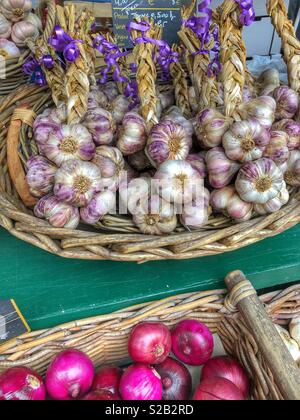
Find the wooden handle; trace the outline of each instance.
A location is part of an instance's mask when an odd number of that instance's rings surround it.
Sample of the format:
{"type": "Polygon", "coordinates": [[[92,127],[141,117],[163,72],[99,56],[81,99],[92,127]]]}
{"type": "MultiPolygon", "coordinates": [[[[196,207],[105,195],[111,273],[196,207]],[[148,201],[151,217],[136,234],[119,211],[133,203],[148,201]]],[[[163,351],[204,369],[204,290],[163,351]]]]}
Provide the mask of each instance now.
{"type": "MultiPolygon", "coordinates": [[[[252,333],[254,338],[258,344],[264,358],[267,362],[274,376],[276,382],[283,396],[287,400],[300,400],[300,371],[286,347],[270,318],[267,315],[263,305],[256,294],[242,299],[237,305],[245,321],[252,333]]],[[[225,281],[230,293],[236,285],[247,279],[241,271],[236,271],[231,273],[226,277],[225,281]]]]}

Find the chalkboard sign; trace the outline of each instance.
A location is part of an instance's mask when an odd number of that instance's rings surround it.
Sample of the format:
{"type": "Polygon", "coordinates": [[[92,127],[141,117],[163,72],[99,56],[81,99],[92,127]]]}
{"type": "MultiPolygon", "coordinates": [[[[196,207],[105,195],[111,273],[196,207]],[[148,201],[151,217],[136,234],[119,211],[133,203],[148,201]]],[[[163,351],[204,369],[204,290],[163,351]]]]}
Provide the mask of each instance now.
{"type": "Polygon", "coordinates": [[[27,323],[16,304],[12,299],[8,301],[0,301],[0,344],[6,341],[16,337],[30,331],[29,327],[27,323]]]}
{"type": "Polygon", "coordinates": [[[177,33],[181,25],[181,6],[188,2],[185,0],[112,0],[113,12],[113,20],[114,30],[119,46],[124,47],[132,47],[128,32],[126,30],[126,24],[137,16],[141,17],[146,16],[153,19],[156,23],[164,28],[163,37],[170,45],[175,42],[178,42],[178,38],[177,33]]]}

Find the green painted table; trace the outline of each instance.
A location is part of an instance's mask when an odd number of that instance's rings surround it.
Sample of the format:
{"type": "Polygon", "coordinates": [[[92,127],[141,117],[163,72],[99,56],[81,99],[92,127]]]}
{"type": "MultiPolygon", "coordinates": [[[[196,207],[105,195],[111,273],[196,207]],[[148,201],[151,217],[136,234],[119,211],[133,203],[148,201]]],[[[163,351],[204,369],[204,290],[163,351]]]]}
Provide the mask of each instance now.
{"type": "Polygon", "coordinates": [[[12,237],[0,228],[0,276],[1,280],[0,299],[15,299],[33,329],[45,328],[76,319],[107,313],[133,304],[160,298],[179,293],[220,288],[224,288],[223,277],[231,270],[242,269],[258,289],[300,280],[300,224],[298,226],[281,235],[235,252],[212,257],[185,261],[175,261],[155,262],[139,265],[132,263],[102,262],[71,260],[65,260],[35,248],[12,237]]]}

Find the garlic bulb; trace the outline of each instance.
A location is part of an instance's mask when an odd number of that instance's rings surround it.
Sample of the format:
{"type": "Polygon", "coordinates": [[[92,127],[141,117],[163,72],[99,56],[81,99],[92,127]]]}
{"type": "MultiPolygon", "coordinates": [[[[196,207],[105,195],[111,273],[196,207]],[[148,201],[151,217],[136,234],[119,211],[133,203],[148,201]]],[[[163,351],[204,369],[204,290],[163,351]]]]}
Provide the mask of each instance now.
{"type": "Polygon", "coordinates": [[[299,105],[299,99],[298,94],[287,86],[280,86],[274,90],[272,94],[277,104],[275,115],[276,120],[289,119],[293,118],[297,112],[299,105]]]}
{"type": "Polygon", "coordinates": [[[273,125],[272,129],[275,130],[283,131],[287,133],[288,137],[287,145],[290,151],[293,150],[298,149],[300,146],[300,123],[295,121],[291,119],[284,119],[282,120],[277,122],[273,125]]]}
{"type": "Polygon", "coordinates": [[[51,133],[59,131],[61,127],[60,123],[52,119],[51,115],[51,109],[47,109],[36,118],[33,125],[33,129],[34,137],[38,146],[40,153],[44,155],[44,147],[46,144],[51,133]]]}
{"type": "Polygon", "coordinates": [[[199,105],[197,99],[195,90],[194,86],[190,86],[189,89],[189,93],[188,91],[189,97],[189,102],[192,109],[193,113],[196,113],[198,111],[199,105]]]}
{"type": "Polygon", "coordinates": [[[215,211],[220,212],[238,222],[242,222],[250,220],[252,216],[253,210],[253,204],[243,201],[238,194],[234,186],[230,185],[223,188],[219,190],[212,191],[211,196],[210,202],[212,206],[215,211]]]}
{"type": "Polygon", "coordinates": [[[174,123],[170,120],[167,120],[159,123],[153,127],[149,135],[146,149],[148,158],[157,165],[168,160],[183,160],[187,157],[192,146],[192,139],[181,125],[174,123]]]}
{"type": "Polygon", "coordinates": [[[278,325],[275,325],[276,328],[279,334],[290,353],[293,359],[298,363],[300,359],[300,350],[297,342],[291,338],[289,332],[282,327],[278,325]]]}
{"type": "Polygon", "coordinates": [[[295,150],[291,152],[285,168],[284,178],[287,184],[294,187],[300,187],[300,151],[296,150],[295,150]]]}
{"type": "Polygon", "coordinates": [[[173,107],[168,108],[164,115],[161,121],[165,121],[170,120],[177,124],[181,125],[186,131],[189,136],[193,136],[195,130],[193,125],[191,121],[184,117],[181,110],[177,107],[175,106],[171,106],[173,107]]]}
{"type": "Polygon", "coordinates": [[[47,194],[52,191],[54,184],[54,180],[57,169],[53,164],[43,157],[38,155],[30,158],[27,162],[27,170],[26,179],[29,186],[30,193],[34,196],[39,198],[47,194]]]}
{"type": "Polygon", "coordinates": [[[50,194],[40,199],[34,209],[34,213],[36,217],[41,218],[48,220],[51,225],[57,228],[64,228],[75,229],[78,227],[80,219],[79,214],[79,210],[76,208],[59,200],[58,198],[50,194]]]}
{"type": "Polygon", "coordinates": [[[198,153],[194,153],[187,156],[186,160],[189,164],[190,163],[193,168],[197,171],[199,175],[202,179],[206,178],[207,174],[207,170],[205,158],[202,152],[198,153]]]}
{"type": "Polygon", "coordinates": [[[265,129],[270,129],[275,119],[276,103],[272,97],[268,96],[260,96],[260,97],[253,99],[247,103],[242,106],[240,110],[240,113],[243,119],[247,119],[252,118],[256,119],[265,129]]]}
{"type": "Polygon", "coordinates": [[[134,112],[130,112],[125,115],[120,129],[118,135],[117,148],[122,152],[124,156],[127,156],[143,150],[144,150],[147,140],[147,132],[146,125],[144,120],[138,113],[134,112]]]}
{"type": "Polygon", "coordinates": [[[40,18],[35,14],[30,12],[24,20],[25,22],[29,22],[33,24],[41,33],[42,30],[42,22],[40,18]]]}
{"type": "Polygon", "coordinates": [[[134,224],[138,227],[141,232],[148,235],[159,235],[168,234],[174,231],[177,225],[177,219],[173,206],[169,203],[165,202],[162,198],[157,195],[153,195],[150,199],[146,208],[138,207],[136,212],[133,216],[133,220],[134,224]]]}
{"type": "Polygon", "coordinates": [[[173,89],[168,91],[163,92],[159,92],[157,96],[158,100],[157,105],[157,115],[160,116],[165,109],[171,107],[173,104],[174,106],[175,98],[173,89]]]}
{"type": "Polygon", "coordinates": [[[39,31],[37,27],[32,23],[30,22],[22,21],[14,24],[12,28],[11,37],[13,41],[19,47],[24,47],[26,46],[26,42],[29,38],[35,40],[39,35],[39,31]]]}
{"type": "Polygon", "coordinates": [[[128,214],[128,212],[132,214],[136,212],[137,208],[147,208],[150,197],[151,187],[151,178],[144,176],[143,177],[132,179],[125,179],[120,183],[119,190],[119,214],[128,214]]]}
{"type": "Polygon", "coordinates": [[[94,109],[90,109],[86,114],[82,122],[82,123],[88,130],[92,134],[93,140],[97,145],[110,145],[113,141],[114,135],[116,131],[116,126],[113,118],[111,113],[102,108],[96,108],[94,109]]]}
{"type": "Polygon", "coordinates": [[[290,153],[287,145],[288,143],[288,138],[289,138],[287,133],[283,131],[271,131],[271,135],[270,142],[267,146],[264,152],[264,156],[273,160],[276,164],[280,165],[284,163],[288,160],[290,153]]]}
{"type": "Polygon", "coordinates": [[[56,131],[50,133],[47,142],[43,146],[43,154],[58,166],[61,166],[63,162],[73,159],[81,159],[87,161],[91,160],[94,157],[96,148],[92,140],[92,137],[88,130],[81,124],[75,124],[71,125],[63,125],[56,131]]]}
{"type": "Polygon", "coordinates": [[[184,205],[183,210],[181,216],[181,223],[186,227],[191,230],[200,228],[207,224],[209,217],[211,213],[210,200],[210,195],[209,191],[204,187],[201,192],[196,199],[191,202],[184,205]]]}
{"type": "Polygon", "coordinates": [[[262,87],[260,93],[261,96],[269,95],[270,94],[279,86],[280,86],[280,77],[279,73],[277,69],[271,68],[273,69],[268,69],[262,73],[258,81],[261,85],[262,87]]]}
{"type": "Polygon", "coordinates": [[[286,183],[284,181],[284,185],[282,189],[278,195],[274,198],[270,200],[263,204],[255,204],[254,209],[259,215],[265,215],[277,212],[278,211],[285,205],[288,203],[289,199],[289,193],[286,187],[286,183]]]}
{"type": "Polygon", "coordinates": [[[21,54],[21,53],[18,47],[12,42],[6,39],[1,39],[0,37],[0,57],[2,57],[7,60],[10,59],[19,57],[21,54]]]}
{"type": "Polygon", "coordinates": [[[136,170],[140,172],[151,168],[152,166],[148,158],[143,149],[143,151],[138,152],[128,156],[128,163],[136,170]]]}
{"type": "Polygon", "coordinates": [[[50,109],[50,113],[49,115],[50,117],[53,121],[61,124],[62,123],[66,123],[68,115],[67,114],[67,107],[65,103],[62,103],[57,106],[57,107],[50,109]]]}
{"type": "Polygon", "coordinates": [[[270,133],[260,125],[257,120],[252,119],[245,121],[241,121],[234,123],[228,131],[224,134],[222,142],[226,154],[229,159],[241,162],[246,162],[258,159],[262,157],[264,151],[270,140],[270,133]]]}
{"type": "Polygon", "coordinates": [[[121,152],[117,148],[108,146],[101,146],[96,149],[96,153],[92,163],[96,164],[100,168],[101,174],[103,187],[104,187],[115,192],[118,188],[120,180],[121,172],[125,170],[125,162],[121,152]]]}
{"type": "Polygon", "coordinates": [[[11,33],[11,28],[12,30],[11,24],[1,13],[0,16],[0,39],[7,39],[10,37],[11,33]]]}
{"type": "Polygon", "coordinates": [[[113,120],[117,123],[115,124],[121,124],[126,113],[128,112],[130,103],[128,99],[124,96],[120,95],[114,99],[110,107],[111,112],[113,120]]]}
{"type": "Polygon", "coordinates": [[[28,14],[32,9],[33,6],[31,0],[2,0],[0,5],[0,9],[3,15],[8,19],[13,22],[17,22],[23,20],[28,14]]]}
{"type": "Polygon", "coordinates": [[[298,343],[298,345],[300,350],[300,316],[296,316],[290,323],[289,327],[289,331],[292,338],[298,343]]]}
{"type": "Polygon", "coordinates": [[[86,223],[91,225],[95,224],[101,220],[107,214],[116,209],[116,196],[111,190],[107,190],[99,193],[94,196],[94,197],[87,206],[80,209],[80,215],[82,220],[86,223]]]}
{"type": "Polygon", "coordinates": [[[100,85],[99,88],[107,97],[109,101],[110,102],[111,102],[117,98],[120,94],[119,93],[118,87],[116,83],[112,81],[110,81],[103,85],[100,85]]]}
{"type": "Polygon", "coordinates": [[[207,171],[208,169],[209,179],[210,185],[214,188],[218,189],[228,186],[242,165],[236,162],[229,159],[226,155],[223,148],[219,147],[215,147],[207,152],[206,155],[207,171]]]}
{"type": "Polygon", "coordinates": [[[230,124],[230,120],[222,114],[216,110],[212,109],[205,109],[198,114],[196,122],[196,133],[200,146],[206,149],[215,147],[221,145],[223,136],[229,128],[230,124]]]}
{"type": "Polygon", "coordinates": [[[106,109],[109,105],[109,101],[107,97],[104,92],[103,92],[96,87],[92,87],[88,98],[88,110],[94,109],[97,108],[102,108],[106,109]]]}
{"type": "Polygon", "coordinates": [[[156,181],[156,189],[159,193],[159,195],[167,201],[180,205],[190,203],[200,194],[203,188],[203,182],[198,173],[188,162],[177,160],[167,160],[159,168],[154,177],[156,181]]]}
{"type": "Polygon", "coordinates": [[[235,185],[238,193],[243,200],[247,202],[259,204],[264,204],[277,196],[284,186],[283,173],[275,163],[270,159],[262,158],[256,161],[246,163],[239,171],[235,185]]]}
{"type": "Polygon", "coordinates": [[[101,175],[100,169],[94,163],[75,160],[69,160],[63,163],[56,173],[55,178],[54,195],[60,200],[77,207],[83,207],[88,205],[96,193],[100,192],[102,188],[101,175]]]}

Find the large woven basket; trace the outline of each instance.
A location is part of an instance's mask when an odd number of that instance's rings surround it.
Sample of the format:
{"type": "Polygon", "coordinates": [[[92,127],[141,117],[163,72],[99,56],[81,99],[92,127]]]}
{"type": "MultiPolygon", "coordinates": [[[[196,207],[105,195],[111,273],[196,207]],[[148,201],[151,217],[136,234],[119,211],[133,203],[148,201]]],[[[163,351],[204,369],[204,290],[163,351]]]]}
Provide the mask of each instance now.
{"type": "MultiPolygon", "coordinates": [[[[25,61],[30,54],[30,50],[28,47],[22,54],[19,58],[10,59],[5,61],[5,79],[0,79],[0,97],[7,95],[12,92],[21,85],[23,85],[29,82],[29,79],[27,75],[25,75],[22,68],[25,61]]],[[[46,22],[42,36],[48,39],[53,29],[55,22],[55,4],[54,0],[41,0],[39,3],[38,13],[41,18],[43,17],[43,13],[45,8],[47,8],[47,17],[46,22]]]]}
{"type": "MultiPolygon", "coordinates": [[[[251,397],[258,400],[271,399],[284,399],[272,374],[274,369],[265,359],[261,350],[261,343],[256,341],[254,333],[245,319],[235,306],[248,295],[255,293],[253,287],[243,281],[244,293],[240,294],[240,286],[237,300],[237,287],[226,298],[226,291],[222,290],[185,294],[157,301],[145,303],[116,312],[110,314],[68,323],[52,329],[28,333],[0,347],[0,371],[19,365],[30,366],[43,374],[55,354],[64,349],[75,348],[87,353],[93,360],[96,366],[107,364],[119,364],[128,358],[127,347],[128,336],[133,326],[140,322],[147,321],[160,321],[171,327],[184,319],[192,318],[204,323],[215,333],[219,335],[226,352],[240,360],[252,381],[251,397]]],[[[280,325],[287,325],[293,317],[300,314],[300,284],[281,291],[273,292],[260,297],[260,301],[264,304],[267,313],[273,322],[280,325]]],[[[300,384],[300,370],[298,380],[300,384]]],[[[254,317],[253,323],[257,322],[254,317]]]]}

